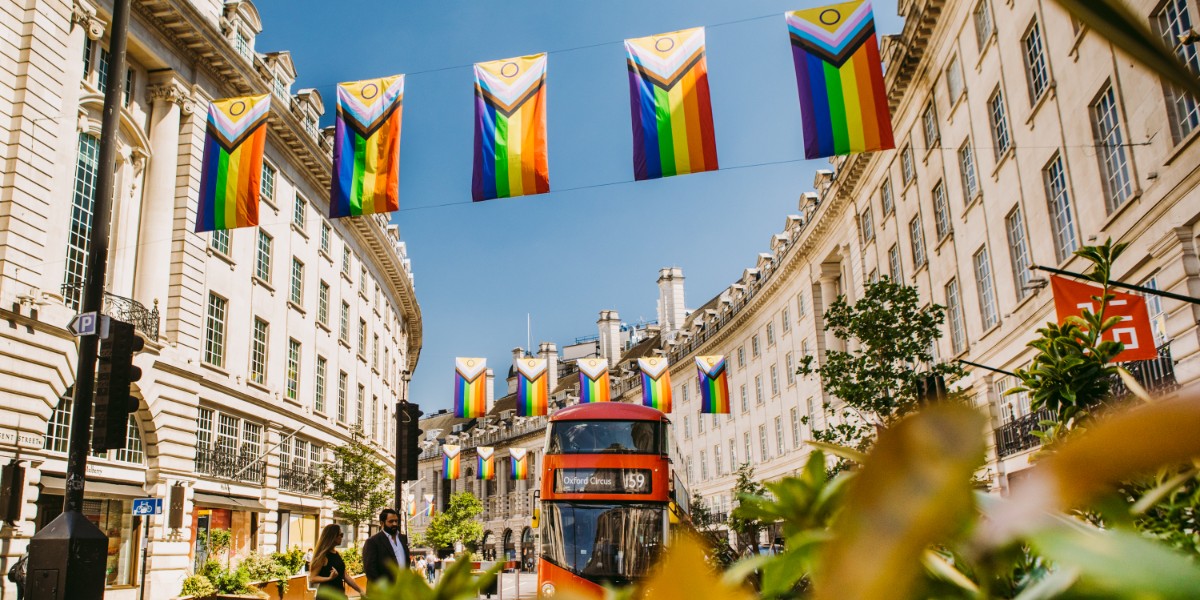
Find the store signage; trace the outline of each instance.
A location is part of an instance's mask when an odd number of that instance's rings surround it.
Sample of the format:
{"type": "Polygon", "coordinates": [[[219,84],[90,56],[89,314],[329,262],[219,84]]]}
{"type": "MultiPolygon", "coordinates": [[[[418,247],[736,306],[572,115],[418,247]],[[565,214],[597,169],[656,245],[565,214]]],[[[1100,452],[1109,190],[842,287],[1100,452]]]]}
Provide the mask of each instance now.
{"type": "Polygon", "coordinates": [[[636,494],[650,494],[652,487],[652,471],[648,469],[599,468],[595,469],[555,469],[554,489],[556,493],[636,494]]]}
{"type": "Polygon", "coordinates": [[[0,445],[5,446],[14,446],[23,449],[39,450],[43,448],[45,436],[27,432],[20,431],[8,428],[0,428],[0,445]]]}

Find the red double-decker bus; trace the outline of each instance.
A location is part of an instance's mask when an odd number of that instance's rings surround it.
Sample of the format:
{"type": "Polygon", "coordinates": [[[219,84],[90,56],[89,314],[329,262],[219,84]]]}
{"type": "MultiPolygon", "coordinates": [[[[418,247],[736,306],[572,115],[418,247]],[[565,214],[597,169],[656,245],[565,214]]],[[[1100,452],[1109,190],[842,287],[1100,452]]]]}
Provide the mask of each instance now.
{"type": "Polygon", "coordinates": [[[540,540],[538,584],[542,598],[564,594],[580,598],[602,598],[604,584],[617,586],[631,584],[646,576],[668,541],[673,500],[686,507],[686,491],[671,469],[669,419],[660,411],[637,405],[610,402],[578,405],[559,411],[549,419],[540,490],[540,540]]]}

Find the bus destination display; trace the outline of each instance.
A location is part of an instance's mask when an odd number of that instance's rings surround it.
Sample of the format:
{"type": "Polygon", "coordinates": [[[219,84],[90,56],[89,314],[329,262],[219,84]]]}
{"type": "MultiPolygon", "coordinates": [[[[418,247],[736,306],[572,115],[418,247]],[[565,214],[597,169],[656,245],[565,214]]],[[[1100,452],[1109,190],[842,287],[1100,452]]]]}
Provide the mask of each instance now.
{"type": "Polygon", "coordinates": [[[651,494],[651,469],[598,468],[596,469],[555,469],[554,492],[559,493],[637,494],[651,494]]]}

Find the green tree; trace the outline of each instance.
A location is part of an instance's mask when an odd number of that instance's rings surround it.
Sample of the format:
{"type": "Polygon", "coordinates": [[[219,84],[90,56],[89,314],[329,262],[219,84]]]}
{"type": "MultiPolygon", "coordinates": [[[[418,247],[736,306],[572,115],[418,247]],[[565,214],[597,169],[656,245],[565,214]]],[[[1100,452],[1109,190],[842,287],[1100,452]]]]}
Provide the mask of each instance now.
{"type": "MultiPolygon", "coordinates": [[[[814,356],[804,356],[797,373],[801,375],[819,374],[824,390],[841,400],[845,406],[839,415],[828,403],[823,408],[826,417],[824,430],[812,429],[816,440],[862,449],[869,445],[879,431],[918,409],[918,386],[930,373],[944,377],[948,385],[962,376],[963,370],[954,362],[934,363],[931,351],[936,341],[941,338],[945,315],[944,307],[934,304],[923,308],[916,288],[896,283],[885,277],[865,286],[863,297],[853,305],[840,295],[825,313],[825,328],[849,350],[826,350],[824,363],[814,367],[814,356]]],[[[811,418],[806,417],[808,425],[813,426],[811,418]]]]}
{"type": "Polygon", "coordinates": [[[710,563],[726,567],[733,563],[737,557],[730,546],[727,532],[719,527],[727,522],[719,521],[708,506],[701,494],[697,493],[692,496],[689,508],[689,519],[692,527],[705,545],[706,556],[710,563]]]}
{"type": "Polygon", "coordinates": [[[425,544],[439,550],[454,548],[456,542],[473,551],[483,534],[483,526],[476,518],[483,510],[482,502],[469,491],[451,495],[447,510],[434,516],[429,525],[425,530],[422,538],[425,544]]]}
{"type": "Polygon", "coordinates": [[[334,462],[323,466],[323,473],[329,484],[329,497],[337,503],[337,510],[353,524],[354,538],[357,539],[360,524],[371,521],[379,511],[390,504],[392,498],[394,473],[383,462],[375,447],[362,441],[361,433],[356,430],[349,444],[334,448],[334,462]]]}
{"type": "MultiPolygon", "coordinates": [[[[730,529],[737,534],[738,552],[743,554],[749,548],[757,553],[759,536],[764,526],[764,522],[744,511],[739,511],[735,509],[730,516],[728,521],[730,529]]],[[[767,494],[766,486],[754,479],[754,469],[750,462],[745,462],[735,472],[736,478],[733,495],[739,499],[739,503],[743,502],[748,498],[760,498],[767,494]]]]}

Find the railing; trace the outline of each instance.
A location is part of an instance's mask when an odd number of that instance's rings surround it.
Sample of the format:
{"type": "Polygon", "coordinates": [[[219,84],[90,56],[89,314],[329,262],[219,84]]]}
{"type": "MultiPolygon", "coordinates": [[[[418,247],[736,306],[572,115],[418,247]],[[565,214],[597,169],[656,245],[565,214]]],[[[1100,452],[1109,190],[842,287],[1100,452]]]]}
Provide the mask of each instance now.
{"type": "MultiPolygon", "coordinates": [[[[460,438],[459,442],[464,452],[480,446],[487,446],[504,445],[503,442],[539,431],[544,431],[546,427],[545,419],[538,417],[527,419],[519,424],[515,423],[509,426],[499,426],[497,431],[487,432],[481,435],[469,435],[466,439],[460,438]]],[[[423,460],[438,457],[442,452],[440,448],[424,448],[419,456],[419,460],[423,460]]],[[[490,427],[481,423],[475,427],[490,427]]],[[[463,433],[474,433],[474,428],[463,433]]]]}
{"type": "MultiPolygon", "coordinates": [[[[1160,395],[1170,393],[1179,387],[1174,372],[1174,364],[1169,345],[1164,344],[1158,348],[1158,358],[1126,363],[1123,366],[1148,393],[1160,395]]],[[[1040,430],[1039,423],[1044,420],[1053,420],[1053,415],[1049,410],[1043,409],[1031,414],[1023,416],[995,430],[997,453],[1002,458],[1039,446],[1042,441],[1032,432],[1040,430]]],[[[1119,376],[1114,376],[1110,383],[1110,394],[1108,403],[1117,404],[1131,397],[1131,392],[1119,376]]]]}
{"type": "Polygon", "coordinates": [[[265,480],[266,462],[257,453],[225,446],[210,446],[206,444],[198,444],[195,463],[197,472],[222,478],[251,483],[263,484],[265,480]]]}
{"type": "Polygon", "coordinates": [[[323,496],[325,491],[325,478],[319,468],[288,466],[280,465],[279,485],[280,489],[306,495],[317,496],[323,496]]]}
{"type": "MultiPolygon", "coordinates": [[[[158,341],[160,317],[156,301],[153,309],[148,309],[138,301],[121,296],[105,292],[101,312],[106,315],[115,319],[133,324],[136,330],[152,341],[158,341]]],[[[78,310],[81,305],[84,285],[82,282],[62,284],[61,291],[66,306],[78,310]]]]}

